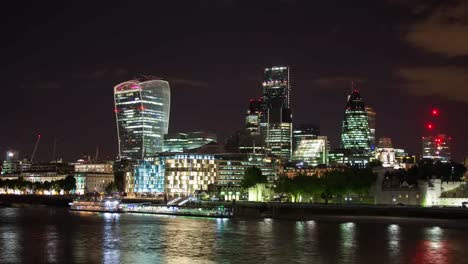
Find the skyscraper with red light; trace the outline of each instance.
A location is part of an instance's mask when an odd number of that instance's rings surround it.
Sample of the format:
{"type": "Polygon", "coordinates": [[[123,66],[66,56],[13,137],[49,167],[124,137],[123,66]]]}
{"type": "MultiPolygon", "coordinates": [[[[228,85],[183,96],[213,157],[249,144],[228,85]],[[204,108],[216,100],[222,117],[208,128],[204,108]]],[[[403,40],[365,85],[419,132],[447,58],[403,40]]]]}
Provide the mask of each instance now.
{"type": "Polygon", "coordinates": [[[163,137],[168,131],[170,107],[170,91],[169,82],[154,78],[143,78],[145,79],[133,80],[121,83],[114,87],[114,92],[115,112],[117,127],[119,151],[119,159],[129,159],[133,160],[142,159],[146,156],[151,156],[163,151],[163,137]]]}
{"type": "Polygon", "coordinates": [[[438,161],[445,162],[450,161],[451,157],[451,138],[444,134],[437,134],[435,135],[422,137],[422,158],[431,159],[438,161]]]}
{"type": "Polygon", "coordinates": [[[422,136],[422,158],[435,160],[437,161],[446,162],[450,161],[451,157],[451,137],[447,136],[447,135],[440,132],[439,126],[435,126],[438,122],[439,117],[440,113],[439,109],[433,108],[430,112],[431,117],[429,122],[425,126],[427,136],[422,136]]]}
{"type": "MultiPolygon", "coordinates": [[[[259,99],[250,99],[249,104],[249,109],[247,110],[246,119],[246,128],[252,136],[253,135],[260,135],[260,125],[263,115],[263,102],[262,98],[257,98],[259,99]]],[[[256,142],[259,143],[261,142],[256,142]]]]}

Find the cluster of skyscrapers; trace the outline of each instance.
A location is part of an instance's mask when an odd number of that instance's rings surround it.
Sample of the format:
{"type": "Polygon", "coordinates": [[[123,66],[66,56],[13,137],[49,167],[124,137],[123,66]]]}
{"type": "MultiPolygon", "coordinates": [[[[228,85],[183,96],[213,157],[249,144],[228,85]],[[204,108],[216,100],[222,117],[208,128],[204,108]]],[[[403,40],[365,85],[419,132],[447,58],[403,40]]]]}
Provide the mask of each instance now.
{"type": "MultiPolygon", "coordinates": [[[[128,194],[165,193],[172,196],[185,195],[206,191],[220,194],[225,199],[239,199],[242,194],[241,182],[246,168],[253,166],[259,167],[270,183],[276,182],[279,175],[296,175],[300,173],[319,174],[333,167],[350,166],[364,167],[374,160],[380,161],[383,167],[404,168],[414,163],[414,156],[409,156],[405,150],[394,147],[390,138],[382,137],[376,140],[376,112],[365,103],[358,90],[353,83],[344,110],[340,147],[332,150],[327,136],[321,135],[319,127],[311,123],[294,124],[291,111],[291,91],[290,68],[286,66],[275,66],[264,69],[258,97],[250,99],[245,117],[245,125],[226,140],[225,144],[219,144],[216,134],[200,131],[168,133],[171,101],[171,93],[168,81],[153,77],[144,77],[120,83],[114,87],[115,114],[118,139],[118,160],[112,166],[109,162],[99,163],[88,158],[66,167],[56,161],[46,166],[19,159],[19,152],[9,151],[2,166],[2,178],[9,179],[22,177],[31,181],[50,181],[62,179],[73,172],[77,181],[77,193],[102,192],[107,185],[115,180],[114,175],[122,175],[121,183],[128,194]]],[[[432,112],[433,122],[427,125],[427,134],[422,139],[422,157],[445,162],[450,161],[450,148],[451,138],[435,127],[439,112],[435,108],[432,112]]]]}
{"type": "MultiPolygon", "coordinates": [[[[390,138],[382,138],[376,143],[376,112],[366,105],[358,90],[353,85],[346,104],[342,126],[340,148],[331,150],[328,138],[320,134],[319,127],[311,124],[294,124],[291,111],[291,91],[290,68],[286,66],[275,66],[264,69],[260,92],[257,98],[250,99],[245,119],[245,127],[226,140],[226,145],[219,143],[215,134],[204,132],[182,132],[168,133],[170,109],[170,88],[168,82],[157,78],[147,77],[125,82],[114,86],[115,113],[117,125],[119,152],[119,159],[135,161],[133,173],[126,174],[126,192],[187,194],[199,190],[206,190],[212,185],[222,186],[222,192],[236,198],[245,167],[256,165],[262,169],[270,181],[274,181],[278,174],[277,165],[303,168],[351,165],[364,167],[372,160],[380,160],[384,165],[397,167],[404,162],[408,155],[404,150],[393,148],[390,138]]],[[[449,138],[442,135],[423,138],[424,145],[423,156],[444,160],[449,160],[449,138]]]]}

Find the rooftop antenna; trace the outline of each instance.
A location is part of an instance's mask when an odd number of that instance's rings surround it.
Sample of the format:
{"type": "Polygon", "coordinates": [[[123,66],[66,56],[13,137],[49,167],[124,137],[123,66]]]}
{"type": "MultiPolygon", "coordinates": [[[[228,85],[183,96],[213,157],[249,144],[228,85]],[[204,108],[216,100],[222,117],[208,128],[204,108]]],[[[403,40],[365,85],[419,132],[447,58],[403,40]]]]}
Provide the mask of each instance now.
{"type": "Polygon", "coordinates": [[[32,164],[34,159],[38,146],[39,142],[41,138],[41,134],[39,134],[38,133],[37,138],[34,149],[31,156],[31,162],[32,164]]]}

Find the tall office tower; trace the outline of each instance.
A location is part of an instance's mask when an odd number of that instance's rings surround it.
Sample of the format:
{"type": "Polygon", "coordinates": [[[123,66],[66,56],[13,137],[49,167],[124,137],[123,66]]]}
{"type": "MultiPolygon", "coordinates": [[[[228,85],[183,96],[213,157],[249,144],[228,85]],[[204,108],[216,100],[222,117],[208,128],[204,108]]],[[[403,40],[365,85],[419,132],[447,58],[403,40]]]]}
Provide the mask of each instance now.
{"type": "Polygon", "coordinates": [[[376,113],[372,107],[365,107],[366,112],[368,117],[369,128],[370,132],[370,146],[371,150],[374,150],[376,146],[376,139],[375,135],[376,129],[376,113]]]}
{"type": "Polygon", "coordinates": [[[290,91],[289,68],[282,66],[280,67],[276,67],[266,68],[264,71],[264,80],[262,84],[263,113],[261,124],[261,132],[264,135],[266,146],[270,150],[272,154],[282,157],[289,160],[292,155],[292,119],[290,107],[290,91]]]}
{"type": "Polygon", "coordinates": [[[353,89],[352,93],[348,97],[348,101],[346,107],[342,128],[341,140],[342,148],[351,150],[357,152],[368,154],[370,153],[371,135],[369,127],[369,121],[366,110],[365,104],[360,95],[358,89],[353,89]]]}
{"type": "Polygon", "coordinates": [[[300,144],[301,140],[306,139],[316,139],[319,134],[319,127],[315,125],[307,124],[301,124],[303,125],[296,126],[293,130],[293,152],[295,151],[300,144]]]}
{"type": "Polygon", "coordinates": [[[278,67],[273,67],[264,69],[264,79],[262,87],[262,94],[263,100],[267,107],[271,107],[270,104],[277,99],[281,102],[281,106],[285,109],[290,109],[290,90],[289,71],[289,67],[282,66],[278,67]]]}
{"type": "Polygon", "coordinates": [[[322,164],[328,165],[329,161],[328,162],[329,146],[329,142],[326,136],[319,136],[315,138],[306,138],[301,140],[296,150],[294,151],[293,160],[298,161],[304,162],[311,166],[316,166],[322,164]]]}
{"type": "Polygon", "coordinates": [[[144,79],[133,80],[121,83],[114,87],[114,91],[115,111],[117,126],[119,149],[119,159],[129,159],[136,160],[162,152],[163,144],[163,137],[168,131],[170,108],[170,91],[169,82],[154,78],[142,78],[144,79]]]}
{"type": "Polygon", "coordinates": [[[422,157],[424,158],[431,159],[443,162],[449,162],[451,158],[451,138],[444,134],[437,134],[433,136],[428,136],[422,137],[422,157]]]}
{"type": "Polygon", "coordinates": [[[262,98],[258,98],[260,99],[250,99],[249,104],[249,108],[246,115],[246,126],[247,132],[248,130],[251,135],[259,135],[260,133],[260,125],[263,114],[263,102],[262,98]]]}

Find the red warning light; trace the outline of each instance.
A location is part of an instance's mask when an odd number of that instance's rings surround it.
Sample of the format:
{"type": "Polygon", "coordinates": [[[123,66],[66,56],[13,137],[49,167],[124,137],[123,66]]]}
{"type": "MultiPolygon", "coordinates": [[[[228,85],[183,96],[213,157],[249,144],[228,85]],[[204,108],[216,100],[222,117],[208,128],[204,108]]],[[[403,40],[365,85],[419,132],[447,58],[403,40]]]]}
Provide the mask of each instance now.
{"type": "Polygon", "coordinates": [[[429,123],[428,125],[427,123],[427,128],[429,129],[433,129],[434,128],[433,124],[429,123]]]}
{"type": "Polygon", "coordinates": [[[439,110],[435,108],[434,109],[433,108],[431,112],[433,116],[437,116],[439,114],[439,110]]]}

